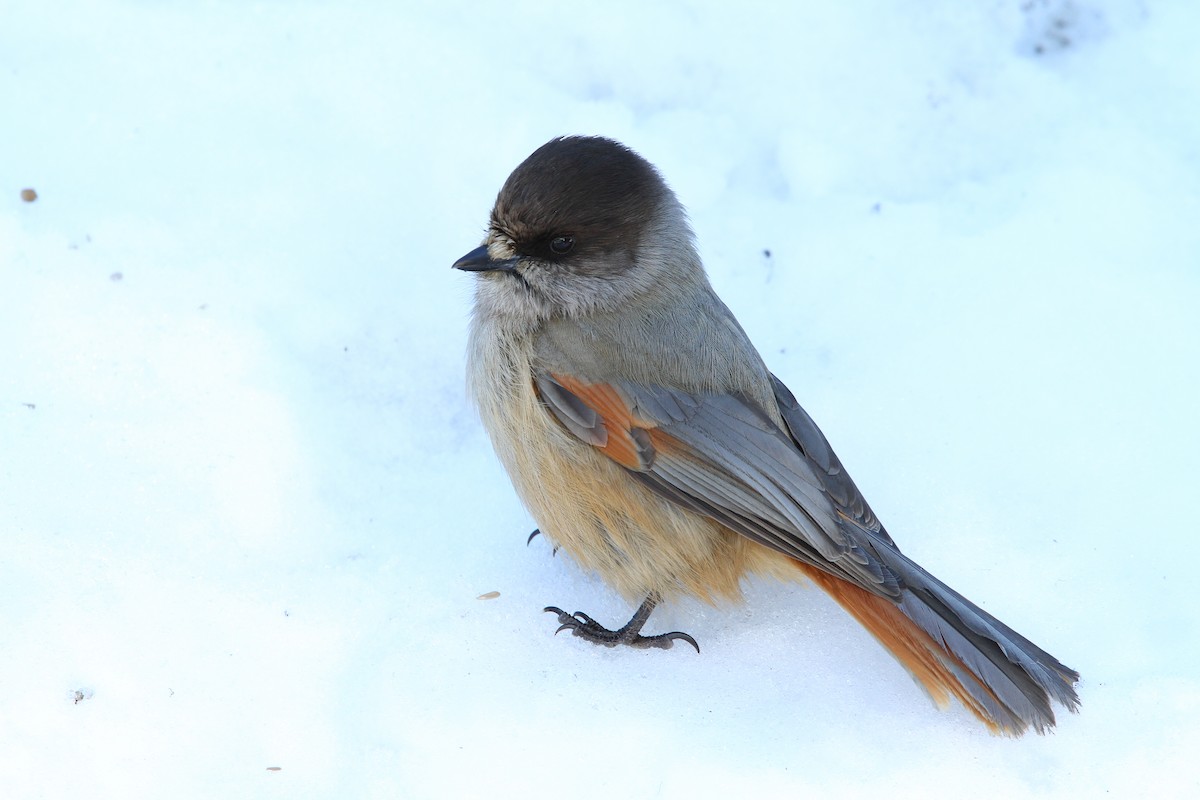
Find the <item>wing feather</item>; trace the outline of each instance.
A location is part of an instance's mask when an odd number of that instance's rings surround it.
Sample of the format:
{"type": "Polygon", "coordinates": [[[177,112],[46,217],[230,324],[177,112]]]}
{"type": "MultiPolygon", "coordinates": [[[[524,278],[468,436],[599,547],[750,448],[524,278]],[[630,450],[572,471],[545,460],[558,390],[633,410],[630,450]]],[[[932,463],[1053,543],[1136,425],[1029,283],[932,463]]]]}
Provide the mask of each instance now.
{"type": "Polygon", "coordinates": [[[764,412],[736,395],[696,395],[659,386],[649,387],[627,383],[587,383],[564,374],[540,374],[534,377],[543,401],[569,431],[590,419],[578,406],[594,409],[598,417],[582,438],[639,476],[642,482],[683,505],[711,517],[758,542],[852,582],[872,592],[895,597],[900,592],[897,576],[876,554],[870,533],[857,524],[846,524],[846,513],[822,485],[823,468],[810,460],[764,412]],[[598,426],[607,431],[602,443],[593,431],[598,426]]]}

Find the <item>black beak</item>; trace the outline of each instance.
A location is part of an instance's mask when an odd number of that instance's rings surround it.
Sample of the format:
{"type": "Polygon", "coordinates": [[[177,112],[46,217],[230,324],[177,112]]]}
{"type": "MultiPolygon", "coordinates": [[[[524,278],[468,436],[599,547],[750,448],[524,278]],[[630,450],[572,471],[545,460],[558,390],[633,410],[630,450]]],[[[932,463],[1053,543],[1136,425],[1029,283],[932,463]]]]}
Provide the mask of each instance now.
{"type": "Polygon", "coordinates": [[[500,260],[492,259],[489,255],[487,245],[483,245],[466,254],[451,266],[456,269],[473,272],[502,271],[513,272],[521,259],[513,258],[500,260]]]}

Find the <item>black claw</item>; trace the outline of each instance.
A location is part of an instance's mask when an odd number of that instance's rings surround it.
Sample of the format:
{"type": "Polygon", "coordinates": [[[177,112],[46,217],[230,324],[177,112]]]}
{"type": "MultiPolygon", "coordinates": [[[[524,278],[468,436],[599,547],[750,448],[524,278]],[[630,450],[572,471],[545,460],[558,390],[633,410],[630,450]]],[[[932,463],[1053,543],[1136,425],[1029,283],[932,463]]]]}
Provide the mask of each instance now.
{"type": "Polygon", "coordinates": [[[699,655],[700,649],[695,639],[687,633],[677,631],[663,635],[672,640],[678,639],[685,641],[692,646],[699,655]]]}
{"type": "MultiPolygon", "coordinates": [[[[529,536],[527,539],[527,548],[536,536],[542,535],[540,529],[535,529],[529,536]]],[[[552,556],[556,556],[558,551],[558,546],[553,546],[552,551],[552,556]]]]}

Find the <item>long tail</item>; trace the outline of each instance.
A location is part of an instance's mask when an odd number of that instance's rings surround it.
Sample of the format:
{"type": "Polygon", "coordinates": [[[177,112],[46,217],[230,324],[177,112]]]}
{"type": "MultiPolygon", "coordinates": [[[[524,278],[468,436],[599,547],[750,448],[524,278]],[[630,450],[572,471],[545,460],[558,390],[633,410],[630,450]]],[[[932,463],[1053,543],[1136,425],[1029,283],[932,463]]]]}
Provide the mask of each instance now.
{"type": "Polygon", "coordinates": [[[1074,686],[1080,675],[951,589],[898,551],[890,551],[887,564],[899,574],[906,586],[899,602],[872,593],[806,564],[793,562],[809,578],[826,591],[884,645],[922,685],[938,705],[944,707],[953,695],[994,733],[1018,737],[1031,725],[1039,734],[1056,725],[1051,698],[1075,713],[1080,702],[1074,686]]]}

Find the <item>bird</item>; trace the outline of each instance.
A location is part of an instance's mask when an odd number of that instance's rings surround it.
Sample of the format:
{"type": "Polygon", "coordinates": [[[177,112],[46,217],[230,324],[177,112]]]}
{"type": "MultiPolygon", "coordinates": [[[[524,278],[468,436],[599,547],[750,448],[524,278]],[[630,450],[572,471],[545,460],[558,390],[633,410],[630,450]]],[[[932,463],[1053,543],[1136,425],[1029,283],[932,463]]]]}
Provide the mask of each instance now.
{"type": "Polygon", "coordinates": [[[1054,703],[1077,712],[1079,674],[958,593],[900,551],[813,420],[766,364],[707,278],[685,210],[658,170],[635,151],[605,136],[562,136],[543,144],[515,168],[497,194],[483,242],[452,265],[475,276],[467,358],[467,388],[502,466],[543,536],[637,607],[629,623],[612,630],[585,613],[548,606],[563,630],[597,645],[668,649],[681,640],[700,650],[694,638],[681,630],[649,636],[641,632],[657,604],[687,596],[705,601],[740,600],[745,579],[758,575],[817,584],[872,634],[942,708],[954,697],[996,735],[1043,734],[1055,726],[1054,703]]]}

